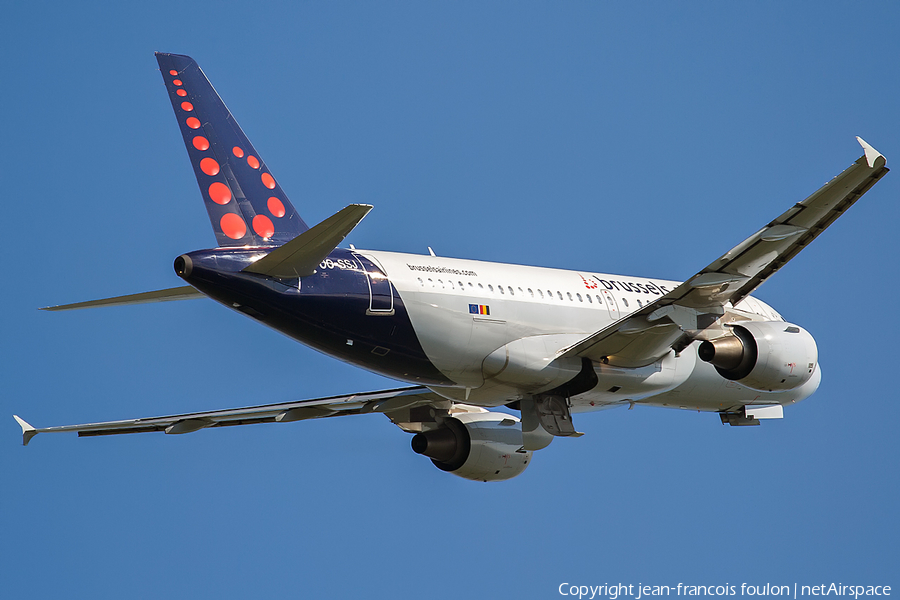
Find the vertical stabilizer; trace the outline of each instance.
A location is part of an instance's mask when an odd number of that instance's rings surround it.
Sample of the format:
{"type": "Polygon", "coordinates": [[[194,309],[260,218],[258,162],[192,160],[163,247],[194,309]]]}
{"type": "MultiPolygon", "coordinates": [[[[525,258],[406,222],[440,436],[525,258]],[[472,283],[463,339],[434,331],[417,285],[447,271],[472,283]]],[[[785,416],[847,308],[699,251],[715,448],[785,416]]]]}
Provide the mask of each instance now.
{"type": "Polygon", "coordinates": [[[183,55],[155,53],[214,232],[219,246],[277,246],[285,243],[308,229],[266,166],[198,65],[192,58],[183,55]]]}

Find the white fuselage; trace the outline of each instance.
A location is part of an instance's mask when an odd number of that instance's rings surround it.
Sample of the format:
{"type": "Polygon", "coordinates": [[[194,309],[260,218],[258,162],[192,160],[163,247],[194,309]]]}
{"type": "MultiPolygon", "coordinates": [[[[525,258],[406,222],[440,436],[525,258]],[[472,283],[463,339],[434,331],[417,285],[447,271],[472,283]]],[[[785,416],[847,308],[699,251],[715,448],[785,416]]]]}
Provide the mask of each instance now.
{"type": "MultiPolygon", "coordinates": [[[[356,251],[380,263],[402,300],[427,358],[457,387],[433,387],[434,391],[452,400],[485,406],[497,406],[512,402],[533,391],[533,381],[518,385],[514,379],[491,376],[502,367],[491,366],[497,350],[511,344],[525,346],[534,356],[553,357],[556,353],[674,289],[681,283],[676,281],[377,251],[356,251]]],[[[804,399],[815,391],[821,378],[819,368],[805,385],[789,392],[769,393],[756,391],[721,377],[714,367],[697,359],[696,342],[677,355],[674,351],[652,365],[634,369],[593,363],[600,383],[592,390],[571,398],[572,412],[582,412],[635,403],[703,411],[727,411],[751,402],[789,404],[804,399]]],[[[748,297],[731,310],[757,321],[784,321],[776,311],[758,299],[748,297]]]]}

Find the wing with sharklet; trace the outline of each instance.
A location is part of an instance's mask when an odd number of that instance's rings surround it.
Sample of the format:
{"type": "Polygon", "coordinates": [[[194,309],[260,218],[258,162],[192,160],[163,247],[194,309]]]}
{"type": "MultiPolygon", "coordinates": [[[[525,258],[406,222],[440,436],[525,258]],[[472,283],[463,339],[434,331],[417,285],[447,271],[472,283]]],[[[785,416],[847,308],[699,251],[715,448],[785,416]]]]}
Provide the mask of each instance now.
{"type": "Polygon", "coordinates": [[[706,330],[719,321],[729,307],[736,305],[795,256],[851,206],[882,177],[888,172],[884,156],[857,136],[865,154],[844,171],[806,199],[796,204],[758,231],[664,296],[560,352],[559,357],[570,356],[585,357],[623,367],[639,367],[653,363],[671,350],[704,336],[706,330]]]}
{"type": "Polygon", "coordinates": [[[372,413],[383,413],[402,429],[409,432],[420,432],[436,425],[432,416],[438,412],[484,410],[473,407],[456,406],[423,386],[416,386],[386,390],[248,407],[95,423],[39,428],[34,427],[14,414],[14,418],[22,428],[24,446],[38,433],[74,432],[83,437],[134,433],[161,432],[168,434],[183,434],[206,428],[263,423],[283,423],[316,418],[372,413]],[[417,407],[426,407],[426,415],[418,415],[413,412],[417,407]]]}

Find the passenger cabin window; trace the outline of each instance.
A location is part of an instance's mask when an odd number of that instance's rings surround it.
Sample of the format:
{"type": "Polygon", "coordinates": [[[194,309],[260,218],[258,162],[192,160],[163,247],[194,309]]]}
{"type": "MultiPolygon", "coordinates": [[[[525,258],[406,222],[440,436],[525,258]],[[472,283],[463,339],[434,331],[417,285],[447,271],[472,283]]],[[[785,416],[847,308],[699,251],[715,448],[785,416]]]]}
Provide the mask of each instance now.
{"type": "Polygon", "coordinates": [[[627,299],[623,298],[622,297],[622,301],[625,307],[627,308],[629,306],[628,303],[627,299]]]}
{"type": "Polygon", "coordinates": [[[577,293],[576,296],[579,302],[583,302],[583,301],[582,297],[580,293],[577,293]]]}
{"type": "Polygon", "coordinates": [[[512,287],[510,286],[508,286],[509,295],[514,296],[514,291],[512,287]]]}
{"type": "Polygon", "coordinates": [[[529,294],[532,298],[534,297],[534,293],[532,289],[530,288],[528,288],[528,292],[529,294]]]}
{"type": "Polygon", "coordinates": [[[569,300],[569,301],[573,301],[573,297],[571,292],[567,292],[567,296],[569,300]]]}
{"type": "Polygon", "coordinates": [[[498,289],[501,294],[505,294],[504,290],[502,285],[497,287],[499,288],[498,289]]]}
{"type": "Polygon", "coordinates": [[[428,278],[428,282],[432,288],[433,286],[434,288],[434,283],[432,279],[430,278],[428,278]]]}
{"type": "Polygon", "coordinates": [[[603,302],[600,295],[596,295],[596,297],[598,304],[602,304],[603,302]]]}
{"type": "MultiPolygon", "coordinates": [[[[463,289],[464,287],[463,282],[459,281],[457,282],[460,289],[463,289]]],[[[471,282],[469,285],[471,286],[471,282]]]]}
{"type": "Polygon", "coordinates": [[[493,293],[493,286],[490,284],[489,285],[488,283],[487,288],[490,293],[493,293]]]}
{"type": "Polygon", "coordinates": [[[417,278],[420,285],[420,286],[424,286],[424,282],[422,278],[417,278]]]}
{"type": "Polygon", "coordinates": [[[588,294],[586,294],[586,296],[588,303],[593,303],[591,296],[588,294]]]}
{"type": "Polygon", "coordinates": [[[543,292],[539,289],[538,290],[539,298],[542,299],[544,298],[544,296],[543,292]]]}
{"type": "Polygon", "coordinates": [[[478,284],[478,288],[483,290],[484,289],[483,284],[479,283],[478,284]]]}
{"type": "Polygon", "coordinates": [[[557,295],[560,301],[564,299],[561,291],[557,291],[557,295]]]}

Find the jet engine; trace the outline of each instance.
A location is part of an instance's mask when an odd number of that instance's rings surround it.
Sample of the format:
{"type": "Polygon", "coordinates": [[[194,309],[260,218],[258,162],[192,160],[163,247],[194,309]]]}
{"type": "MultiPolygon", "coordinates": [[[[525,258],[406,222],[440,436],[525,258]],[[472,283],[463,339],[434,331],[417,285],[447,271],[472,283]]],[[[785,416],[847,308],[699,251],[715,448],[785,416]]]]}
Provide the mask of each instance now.
{"type": "Polygon", "coordinates": [[[698,350],[699,359],[712,364],[722,377],[759,391],[783,391],[798,388],[811,378],[817,363],[817,347],[813,338],[806,330],[787,322],[745,322],[732,327],[733,334],[702,343],[698,350]]]}
{"type": "Polygon", "coordinates": [[[445,420],[439,428],[414,435],[412,439],[412,448],[415,452],[429,457],[438,468],[464,478],[479,481],[498,481],[510,479],[522,473],[531,460],[532,452],[523,450],[523,441],[521,424],[518,418],[504,413],[493,412],[459,414],[445,420]]]}

